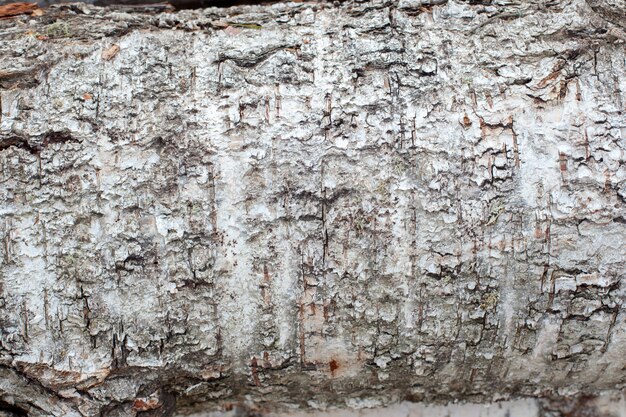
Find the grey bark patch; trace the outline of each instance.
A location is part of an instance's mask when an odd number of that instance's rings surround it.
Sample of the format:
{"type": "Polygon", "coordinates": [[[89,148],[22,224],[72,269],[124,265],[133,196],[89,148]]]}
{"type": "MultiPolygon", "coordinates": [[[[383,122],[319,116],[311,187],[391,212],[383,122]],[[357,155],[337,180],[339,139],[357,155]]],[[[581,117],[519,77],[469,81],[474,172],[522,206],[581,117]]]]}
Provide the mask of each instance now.
{"type": "Polygon", "coordinates": [[[138,412],[169,414],[233,408],[259,413],[285,409],[380,406],[399,401],[489,401],[524,396],[590,395],[624,385],[624,297],[624,125],[625,57],[617,26],[583,1],[549,3],[491,4],[461,2],[296,4],[158,13],[122,13],[86,5],[52,7],[43,15],[0,22],[0,74],[6,74],[0,92],[0,400],[36,415],[131,415],[138,412]],[[41,36],[57,20],[72,29],[61,36],[41,36]]]}

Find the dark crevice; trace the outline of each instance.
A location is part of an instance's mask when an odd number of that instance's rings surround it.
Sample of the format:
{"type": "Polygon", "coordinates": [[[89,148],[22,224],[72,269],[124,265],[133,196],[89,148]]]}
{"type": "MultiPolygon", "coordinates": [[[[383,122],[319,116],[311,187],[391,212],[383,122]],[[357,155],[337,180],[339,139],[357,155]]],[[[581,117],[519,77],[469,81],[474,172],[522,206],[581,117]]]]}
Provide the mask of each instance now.
{"type": "Polygon", "coordinates": [[[25,150],[32,154],[36,154],[39,152],[32,146],[31,146],[26,138],[15,136],[10,137],[6,138],[0,140],[0,151],[6,150],[11,147],[14,147],[25,150]]]}
{"type": "Polygon", "coordinates": [[[16,405],[12,404],[0,399],[0,412],[3,412],[3,415],[8,414],[13,417],[18,417],[25,416],[25,417],[29,415],[28,411],[16,405]]]}
{"type": "Polygon", "coordinates": [[[9,148],[14,147],[25,150],[34,155],[39,155],[43,149],[51,144],[73,142],[79,142],[81,141],[74,137],[70,133],[59,131],[51,131],[31,141],[25,137],[16,135],[5,137],[0,137],[0,152],[9,148]]]}
{"type": "MultiPolygon", "coordinates": [[[[47,66],[37,66],[34,67],[17,70],[4,71],[0,70],[0,89],[9,89],[16,88],[25,89],[32,88],[38,85],[41,73],[47,70],[47,66]]],[[[0,1],[0,5],[2,5],[2,1],[0,1]]]]}

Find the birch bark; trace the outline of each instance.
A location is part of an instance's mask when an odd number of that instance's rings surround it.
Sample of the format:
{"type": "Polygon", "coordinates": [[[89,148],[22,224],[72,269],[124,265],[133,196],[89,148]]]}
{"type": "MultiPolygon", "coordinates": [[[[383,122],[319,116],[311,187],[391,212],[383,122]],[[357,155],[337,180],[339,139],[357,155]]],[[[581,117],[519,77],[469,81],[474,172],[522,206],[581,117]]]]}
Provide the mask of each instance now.
{"type": "Polygon", "coordinates": [[[81,5],[56,5],[42,15],[0,20],[0,408],[19,416],[161,416],[242,405],[257,411],[382,405],[402,400],[434,402],[453,400],[489,401],[522,396],[586,395],[621,388],[626,380],[626,313],[623,309],[626,229],[625,0],[485,1],[379,0],[331,5],[296,3],[149,14],[81,5]]]}

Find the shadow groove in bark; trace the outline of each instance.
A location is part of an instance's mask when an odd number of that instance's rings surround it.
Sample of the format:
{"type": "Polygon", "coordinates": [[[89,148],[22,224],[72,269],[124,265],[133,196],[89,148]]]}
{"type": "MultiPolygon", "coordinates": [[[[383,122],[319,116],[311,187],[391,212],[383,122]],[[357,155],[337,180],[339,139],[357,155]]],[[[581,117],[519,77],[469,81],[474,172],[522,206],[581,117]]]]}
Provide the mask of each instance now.
{"type": "Polygon", "coordinates": [[[69,132],[59,131],[51,131],[43,135],[31,142],[27,137],[15,135],[4,137],[0,137],[0,152],[12,147],[15,147],[26,151],[34,155],[39,155],[43,149],[52,144],[74,142],[82,142],[73,136],[69,132]]]}
{"type": "Polygon", "coordinates": [[[28,416],[28,411],[16,405],[7,402],[0,399],[0,410],[3,414],[1,415],[7,415],[11,417],[20,417],[24,416],[24,417],[28,416]]]}

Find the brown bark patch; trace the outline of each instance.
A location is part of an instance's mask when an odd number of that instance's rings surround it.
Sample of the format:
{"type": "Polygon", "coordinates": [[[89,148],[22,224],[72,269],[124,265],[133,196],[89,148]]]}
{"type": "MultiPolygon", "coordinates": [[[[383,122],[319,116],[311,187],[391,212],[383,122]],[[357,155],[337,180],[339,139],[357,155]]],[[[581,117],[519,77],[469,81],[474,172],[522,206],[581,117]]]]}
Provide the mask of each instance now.
{"type": "Polygon", "coordinates": [[[338,370],[340,366],[338,362],[334,359],[333,359],[329,362],[329,366],[330,370],[332,376],[335,376],[336,371],[338,370]]]}
{"type": "Polygon", "coordinates": [[[30,14],[39,8],[36,3],[19,2],[17,3],[11,3],[4,5],[0,5],[0,19],[13,17],[24,14],[30,14]]]}
{"type": "Polygon", "coordinates": [[[143,411],[152,410],[160,407],[161,405],[157,398],[137,398],[133,403],[133,411],[143,411]]]}

